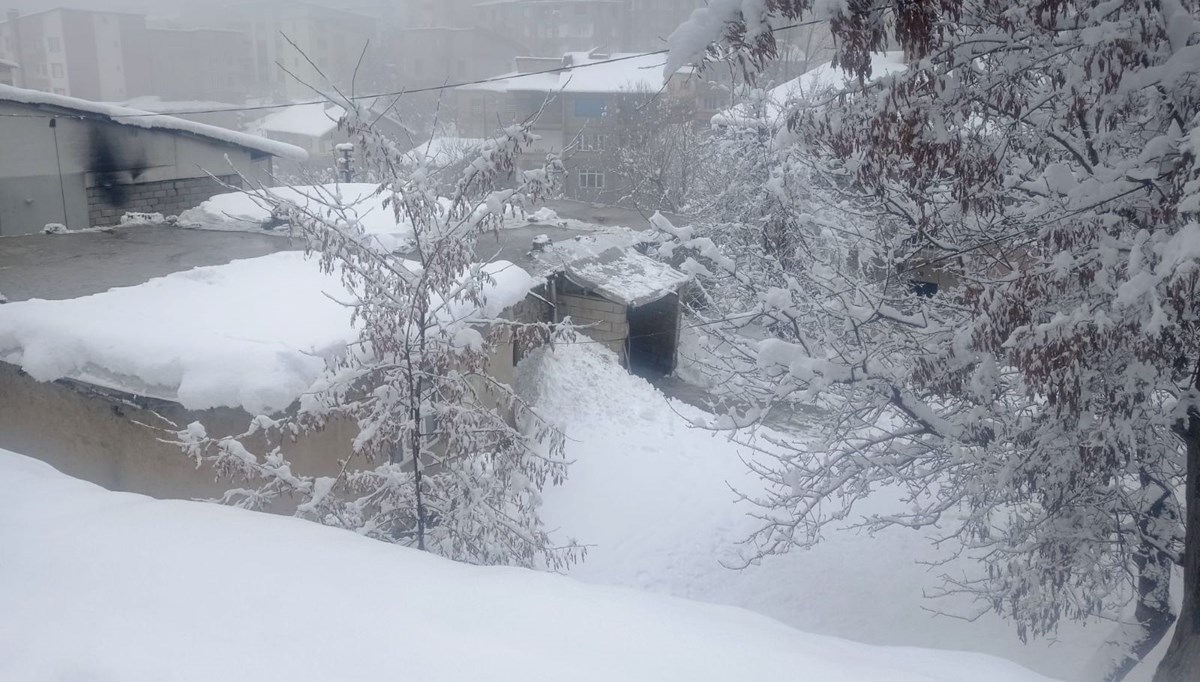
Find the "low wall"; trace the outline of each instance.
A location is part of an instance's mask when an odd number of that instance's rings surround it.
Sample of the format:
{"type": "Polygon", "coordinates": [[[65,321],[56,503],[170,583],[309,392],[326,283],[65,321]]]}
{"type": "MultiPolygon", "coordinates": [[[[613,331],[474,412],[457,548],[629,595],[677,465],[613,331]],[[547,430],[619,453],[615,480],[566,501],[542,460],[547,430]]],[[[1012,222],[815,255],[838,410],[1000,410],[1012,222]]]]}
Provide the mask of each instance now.
{"type": "MultiPolygon", "coordinates": [[[[198,420],[213,438],[246,432],[253,415],[239,409],[187,410],[175,402],[147,398],[104,389],[76,381],[39,382],[11,364],[0,362],[0,447],[45,461],[64,473],[114,490],[139,493],[166,499],[212,498],[235,486],[228,480],[217,481],[212,467],[197,468],[178,446],[160,441],[173,437],[169,430],[179,430],[198,420]]],[[[332,419],[323,430],[306,433],[283,445],[284,452],[298,474],[317,476],[336,476],[340,468],[338,461],[352,456],[351,442],[358,433],[357,425],[347,419],[332,419]]],[[[494,380],[511,384],[513,377],[513,344],[507,336],[499,341],[488,363],[487,372],[494,380]]],[[[488,383],[475,382],[485,403],[490,403],[488,383]]],[[[264,443],[260,440],[245,442],[251,451],[261,455],[264,443]]]]}
{"type": "MultiPolygon", "coordinates": [[[[38,382],[12,365],[0,362],[0,447],[45,461],[66,474],[92,482],[112,490],[141,493],[160,498],[214,497],[232,486],[215,480],[211,468],[197,469],[177,446],[159,441],[170,434],[154,427],[166,428],[163,416],[182,427],[193,421],[201,421],[211,435],[230,435],[246,431],[251,415],[237,408],[190,411],[173,402],[141,399],[68,381],[38,382]]],[[[337,459],[349,456],[355,425],[335,420],[323,431],[306,434],[283,447],[298,469],[307,474],[334,475],[337,471],[337,459]]]]}
{"type": "Polygon", "coordinates": [[[100,186],[93,186],[86,189],[89,222],[91,226],[115,226],[126,212],[157,212],[165,215],[176,215],[199,204],[217,194],[230,191],[224,184],[241,187],[241,178],[235,174],[218,177],[220,182],[208,177],[182,178],[178,179],[118,185],[115,190],[123,193],[123,199],[118,206],[108,203],[115,189],[100,186]]]}

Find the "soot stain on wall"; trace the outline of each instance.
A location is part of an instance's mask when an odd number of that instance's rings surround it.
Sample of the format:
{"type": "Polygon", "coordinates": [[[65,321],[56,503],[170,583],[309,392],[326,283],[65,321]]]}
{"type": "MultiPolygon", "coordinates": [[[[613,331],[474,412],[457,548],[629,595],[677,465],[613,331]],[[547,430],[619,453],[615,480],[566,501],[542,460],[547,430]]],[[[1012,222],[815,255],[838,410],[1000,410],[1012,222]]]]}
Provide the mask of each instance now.
{"type": "Polygon", "coordinates": [[[111,206],[122,206],[129,200],[129,185],[137,182],[146,170],[147,164],[145,151],[136,137],[100,126],[90,128],[87,168],[96,175],[97,186],[100,190],[102,199],[111,206]]]}

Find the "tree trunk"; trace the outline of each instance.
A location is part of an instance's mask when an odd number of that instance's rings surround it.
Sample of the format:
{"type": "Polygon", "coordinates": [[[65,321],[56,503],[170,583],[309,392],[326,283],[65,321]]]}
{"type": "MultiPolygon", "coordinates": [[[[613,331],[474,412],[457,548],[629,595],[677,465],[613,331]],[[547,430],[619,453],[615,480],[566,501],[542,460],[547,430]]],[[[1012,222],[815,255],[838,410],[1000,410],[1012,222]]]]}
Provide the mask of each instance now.
{"type": "Polygon", "coordinates": [[[1191,682],[1200,679],[1200,415],[1193,413],[1189,416],[1186,431],[1182,434],[1186,447],[1185,528],[1185,541],[1183,565],[1184,575],[1183,601],[1173,638],[1167,652],[1154,677],[1154,682],[1191,682]]]}

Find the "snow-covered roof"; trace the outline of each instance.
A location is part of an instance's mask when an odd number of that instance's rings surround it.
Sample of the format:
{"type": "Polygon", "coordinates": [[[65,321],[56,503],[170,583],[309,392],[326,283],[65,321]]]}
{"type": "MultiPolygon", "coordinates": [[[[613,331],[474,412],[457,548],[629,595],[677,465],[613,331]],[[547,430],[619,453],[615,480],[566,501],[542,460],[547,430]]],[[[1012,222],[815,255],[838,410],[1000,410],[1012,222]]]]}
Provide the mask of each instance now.
{"type": "Polygon", "coordinates": [[[493,91],[497,92],[520,91],[586,93],[657,92],[662,88],[662,69],[666,59],[666,55],[626,53],[602,54],[580,52],[565,54],[562,63],[563,70],[549,73],[539,72],[527,73],[513,72],[485,83],[462,86],[463,90],[493,91]]]}
{"type": "Polygon", "coordinates": [[[250,129],[264,133],[281,133],[321,139],[336,129],[338,120],[344,115],[344,109],[335,105],[320,102],[314,103],[292,105],[267,115],[253,124],[250,129]]]}
{"type": "Polygon", "coordinates": [[[666,264],[628,249],[611,248],[599,254],[569,263],[564,270],[564,275],[571,281],[580,286],[593,291],[610,300],[632,307],[651,303],[677,291],[691,279],[688,275],[666,264]]]}
{"type": "Polygon", "coordinates": [[[144,95],[127,100],[118,104],[119,106],[151,112],[172,115],[179,115],[191,113],[238,113],[238,105],[229,103],[204,100],[164,100],[158,95],[144,95]]]}
{"type": "Polygon", "coordinates": [[[481,138],[472,138],[441,136],[436,136],[406,153],[406,157],[414,163],[424,159],[435,165],[442,165],[452,163],[461,159],[482,146],[488,140],[481,138]]]}
{"type": "MultiPolygon", "coordinates": [[[[830,62],[826,62],[789,81],[768,90],[761,95],[765,118],[769,121],[777,120],[789,102],[819,93],[843,88],[854,84],[854,78],[830,62]]],[[[871,58],[871,81],[907,69],[902,51],[874,53],[871,58]]],[[[743,103],[714,115],[712,122],[717,125],[728,125],[753,119],[753,104],[743,103]]]]}
{"type": "MultiPolygon", "coordinates": [[[[29,300],[0,306],[0,360],[19,366],[36,379],[45,381],[69,378],[135,394],[176,401],[186,408],[241,407],[254,414],[285,409],[315,382],[325,369],[325,359],[342,351],[357,336],[346,301],[354,300],[337,274],[322,273],[316,261],[291,251],[174,273],[142,284],[69,300],[29,300]]],[[[447,319],[492,318],[524,298],[535,282],[527,272],[509,262],[497,261],[480,266],[493,280],[483,291],[483,306],[470,310],[457,301],[446,307],[447,319]]]]}
{"type": "Polygon", "coordinates": [[[256,152],[296,160],[307,160],[307,153],[299,147],[271,140],[258,136],[161,114],[155,114],[141,110],[5,85],[0,85],[0,101],[39,107],[46,106],[85,114],[84,118],[101,118],[112,123],[154,130],[163,130],[190,134],[212,141],[244,148],[256,152]]]}

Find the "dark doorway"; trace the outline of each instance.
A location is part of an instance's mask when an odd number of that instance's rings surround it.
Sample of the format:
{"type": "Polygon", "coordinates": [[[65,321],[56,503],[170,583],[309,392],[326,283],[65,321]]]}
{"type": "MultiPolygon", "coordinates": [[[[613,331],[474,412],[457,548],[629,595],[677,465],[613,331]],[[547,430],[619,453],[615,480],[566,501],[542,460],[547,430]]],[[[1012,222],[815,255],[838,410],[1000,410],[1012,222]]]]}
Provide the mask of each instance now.
{"type": "Polygon", "coordinates": [[[629,329],[628,352],[629,370],[635,374],[649,378],[661,377],[671,373],[675,369],[679,316],[679,298],[677,294],[670,294],[657,301],[629,309],[628,316],[629,329]]]}

